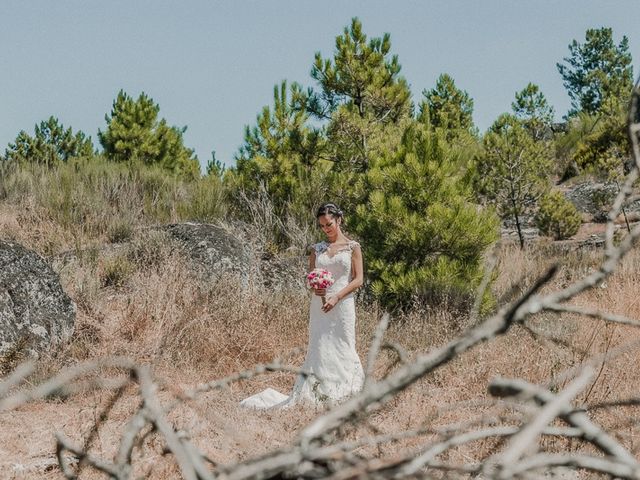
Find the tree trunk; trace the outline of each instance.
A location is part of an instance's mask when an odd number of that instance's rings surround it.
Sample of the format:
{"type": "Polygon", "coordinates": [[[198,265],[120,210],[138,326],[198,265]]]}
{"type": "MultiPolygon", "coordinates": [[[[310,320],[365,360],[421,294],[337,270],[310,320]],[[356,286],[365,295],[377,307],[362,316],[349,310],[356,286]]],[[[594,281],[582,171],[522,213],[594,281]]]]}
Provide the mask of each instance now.
{"type": "Polygon", "coordinates": [[[515,213],[515,218],[517,231],[520,243],[520,246],[521,250],[524,250],[524,240],[521,228],[519,217],[517,213],[515,213]]]}
{"type": "Polygon", "coordinates": [[[524,240],[521,227],[516,200],[514,195],[513,188],[511,188],[511,193],[510,198],[513,209],[513,212],[515,219],[517,231],[520,243],[521,250],[524,250],[524,240]]]}

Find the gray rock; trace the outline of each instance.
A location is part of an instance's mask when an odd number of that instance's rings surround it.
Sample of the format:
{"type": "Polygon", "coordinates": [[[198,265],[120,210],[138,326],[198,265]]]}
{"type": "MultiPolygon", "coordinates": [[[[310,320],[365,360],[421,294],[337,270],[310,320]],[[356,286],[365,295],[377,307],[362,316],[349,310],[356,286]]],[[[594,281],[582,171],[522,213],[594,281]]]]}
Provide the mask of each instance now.
{"type": "Polygon", "coordinates": [[[240,278],[242,285],[248,285],[250,281],[271,289],[294,288],[303,288],[304,260],[293,256],[276,256],[264,253],[255,239],[247,238],[247,233],[238,227],[223,227],[218,225],[193,223],[187,223],[166,225],[160,228],[169,234],[186,254],[195,270],[205,279],[214,280],[223,275],[236,275],[240,278]]]}
{"type": "Polygon", "coordinates": [[[294,289],[305,290],[305,275],[307,271],[307,258],[294,255],[278,255],[270,256],[266,255],[261,257],[259,267],[263,285],[268,288],[274,290],[289,290],[294,289]]]}
{"type": "Polygon", "coordinates": [[[617,185],[613,183],[606,183],[584,182],[570,187],[565,193],[566,198],[574,204],[578,211],[593,216],[594,221],[606,221],[606,213],[609,209],[618,191],[617,185]]]}
{"type": "Polygon", "coordinates": [[[74,331],[76,312],[75,305],[61,287],[59,277],[40,256],[17,243],[0,240],[0,354],[19,351],[29,356],[34,356],[52,346],[68,339],[74,331]]]}
{"type": "MultiPolygon", "coordinates": [[[[568,200],[572,202],[580,212],[585,213],[592,216],[593,220],[597,222],[606,222],[608,212],[615,198],[619,191],[618,185],[612,182],[606,183],[584,182],[575,185],[569,188],[565,194],[568,200]]],[[[627,213],[636,212],[640,212],[640,200],[636,200],[624,206],[627,213]]]]}
{"type": "MultiPolygon", "coordinates": [[[[534,212],[529,211],[519,217],[519,222],[522,230],[527,229],[535,228],[535,221],[534,212]]],[[[502,225],[504,229],[516,231],[517,227],[515,220],[512,216],[506,216],[502,221],[502,225]]]]}
{"type": "MultiPolygon", "coordinates": [[[[534,227],[522,227],[521,231],[523,238],[526,243],[539,238],[539,230],[534,227]]],[[[503,227],[501,230],[501,237],[508,240],[519,241],[517,229],[513,228],[503,227]]]]}
{"type": "Polygon", "coordinates": [[[229,273],[239,275],[245,282],[250,273],[251,261],[250,250],[245,247],[239,236],[224,228],[210,224],[188,223],[172,224],[162,227],[182,248],[188,255],[194,267],[206,276],[211,277],[229,273]]]}

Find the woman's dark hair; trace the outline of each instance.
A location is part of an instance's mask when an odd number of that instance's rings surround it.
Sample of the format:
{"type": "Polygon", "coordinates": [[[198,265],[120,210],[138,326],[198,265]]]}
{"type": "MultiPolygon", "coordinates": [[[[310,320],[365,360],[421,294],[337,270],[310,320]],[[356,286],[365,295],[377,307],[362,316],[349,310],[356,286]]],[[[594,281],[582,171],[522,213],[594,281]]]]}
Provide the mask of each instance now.
{"type": "Polygon", "coordinates": [[[337,205],[333,203],[326,203],[318,208],[316,215],[316,219],[324,215],[330,215],[334,218],[343,218],[343,213],[341,209],[337,205]]]}

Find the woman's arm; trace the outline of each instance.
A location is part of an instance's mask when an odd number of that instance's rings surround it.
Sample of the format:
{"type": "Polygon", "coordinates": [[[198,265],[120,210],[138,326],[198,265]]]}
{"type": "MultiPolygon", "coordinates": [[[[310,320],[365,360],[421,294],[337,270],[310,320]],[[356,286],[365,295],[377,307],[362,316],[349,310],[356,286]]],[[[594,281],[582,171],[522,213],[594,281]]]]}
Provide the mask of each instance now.
{"type": "Polygon", "coordinates": [[[352,251],[351,267],[352,279],[350,283],[337,293],[338,300],[340,300],[350,293],[361,287],[363,284],[364,277],[363,272],[363,258],[360,246],[359,244],[355,244],[352,251]]]}

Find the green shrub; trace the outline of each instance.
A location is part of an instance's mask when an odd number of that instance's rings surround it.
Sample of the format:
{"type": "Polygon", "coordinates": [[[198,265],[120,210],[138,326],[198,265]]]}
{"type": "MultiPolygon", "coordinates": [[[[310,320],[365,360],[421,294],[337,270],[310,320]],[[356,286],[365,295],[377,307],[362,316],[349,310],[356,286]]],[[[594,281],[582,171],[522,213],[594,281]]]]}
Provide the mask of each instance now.
{"type": "Polygon", "coordinates": [[[561,192],[556,190],[548,193],[541,199],[539,209],[535,217],[535,221],[541,233],[547,236],[550,236],[557,240],[566,239],[576,234],[581,224],[581,218],[579,213],[576,208],[561,192]]]}
{"type": "Polygon", "coordinates": [[[372,291],[386,308],[402,308],[418,305],[446,304],[457,311],[466,311],[473,304],[475,292],[483,277],[483,253],[498,238],[498,219],[492,211],[484,210],[473,204],[469,181],[449,146],[437,135],[417,126],[406,131],[398,152],[383,159],[367,173],[366,180],[369,190],[368,198],[356,208],[350,228],[362,238],[368,278],[372,280],[372,291]]]}
{"type": "Polygon", "coordinates": [[[591,195],[591,199],[595,207],[602,209],[609,210],[616,196],[616,192],[612,189],[603,188],[599,189],[595,189],[591,195]]]}
{"type": "Polygon", "coordinates": [[[102,286],[107,287],[111,286],[116,287],[122,287],[133,270],[133,266],[126,256],[116,256],[109,259],[104,262],[101,271],[100,277],[102,286]]]}
{"type": "Polygon", "coordinates": [[[107,234],[107,238],[110,243],[120,243],[125,242],[131,239],[134,231],[134,227],[131,220],[127,218],[117,217],[112,220],[112,221],[108,227],[107,234]]]}

